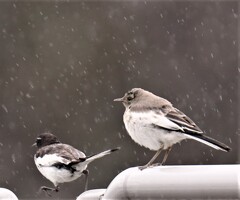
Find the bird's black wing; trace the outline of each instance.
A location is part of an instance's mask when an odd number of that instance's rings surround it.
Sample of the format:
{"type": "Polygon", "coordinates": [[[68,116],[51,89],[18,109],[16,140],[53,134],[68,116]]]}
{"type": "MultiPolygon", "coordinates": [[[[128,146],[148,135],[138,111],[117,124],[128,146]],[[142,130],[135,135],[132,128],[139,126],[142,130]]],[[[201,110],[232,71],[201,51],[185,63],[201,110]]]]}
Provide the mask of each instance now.
{"type": "Polygon", "coordinates": [[[183,130],[185,134],[186,134],[193,139],[197,140],[216,149],[222,150],[225,151],[230,151],[231,148],[219,141],[205,135],[201,129],[188,117],[183,113],[177,109],[176,108],[172,108],[166,115],[166,117],[173,122],[179,125],[183,130]]]}
{"type": "Polygon", "coordinates": [[[172,108],[172,109],[168,111],[165,115],[169,120],[175,123],[180,126],[183,130],[183,131],[187,133],[189,132],[194,133],[198,135],[200,134],[201,136],[203,133],[203,131],[187,116],[184,113],[177,109],[173,107],[172,108]]]}
{"type": "Polygon", "coordinates": [[[52,144],[39,149],[36,154],[35,157],[35,161],[36,159],[40,166],[55,166],[56,164],[60,166],[65,165],[71,165],[84,161],[86,158],[85,154],[71,146],[66,144],[52,144]]]}

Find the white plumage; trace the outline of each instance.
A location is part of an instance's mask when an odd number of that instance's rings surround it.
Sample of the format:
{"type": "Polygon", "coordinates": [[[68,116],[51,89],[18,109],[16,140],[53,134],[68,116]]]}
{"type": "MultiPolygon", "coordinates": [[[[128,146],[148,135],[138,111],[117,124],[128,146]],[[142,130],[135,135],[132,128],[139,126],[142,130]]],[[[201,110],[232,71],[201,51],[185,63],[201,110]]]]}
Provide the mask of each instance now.
{"type": "Polygon", "coordinates": [[[51,154],[36,158],[36,156],[34,156],[34,160],[36,165],[38,169],[44,177],[51,181],[54,185],[55,187],[59,185],[58,184],[66,182],[70,182],[75,180],[81,176],[83,175],[83,171],[87,169],[88,161],[81,162],[77,164],[73,165],[73,166],[76,170],[74,173],[67,169],[62,167],[63,168],[58,168],[53,164],[60,163],[65,164],[69,164],[70,162],[62,157],[57,155],[58,154],[51,154]]]}
{"type": "MultiPolygon", "coordinates": [[[[53,134],[49,133],[43,133],[37,138],[36,143],[38,150],[34,156],[34,160],[37,167],[41,174],[49,180],[54,184],[55,188],[50,188],[44,186],[40,188],[45,191],[58,191],[59,189],[58,185],[61,183],[74,181],[75,180],[83,175],[87,177],[88,173],[87,168],[88,164],[95,160],[111,153],[119,149],[119,148],[108,150],[91,156],[87,156],[82,152],[67,144],[62,144],[53,134]]],[[[86,179],[85,190],[87,185],[87,180],[86,179]]]]}
{"type": "Polygon", "coordinates": [[[125,107],[125,112],[123,118],[126,129],[132,139],[137,143],[151,150],[157,151],[153,158],[144,166],[140,168],[142,169],[151,166],[162,150],[166,150],[166,152],[162,162],[159,164],[164,164],[173,145],[180,142],[185,139],[192,139],[200,142],[218,150],[226,151],[230,151],[230,148],[226,145],[216,140],[205,135],[201,129],[188,117],[182,112],[176,108],[173,107],[171,103],[167,100],[163,98],[157,96],[152,93],[147,91],[140,88],[134,88],[128,92],[121,98],[116,99],[114,100],[122,102],[125,107]]]}
{"type": "Polygon", "coordinates": [[[132,139],[137,143],[145,147],[155,151],[159,150],[161,148],[166,149],[170,147],[174,144],[179,142],[182,140],[187,138],[188,137],[182,134],[183,133],[175,132],[171,132],[171,135],[168,130],[162,129],[158,129],[153,125],[154,123],[167,129],[180,130],[181,130],[181,127],[180,127],[167,119],[167,118],[161,115],[156,115],[153,111],[145,112],[129,112],[129,108],[128,110],[127,108],[124,114],[124,123],[127,130],[132,139]]]}

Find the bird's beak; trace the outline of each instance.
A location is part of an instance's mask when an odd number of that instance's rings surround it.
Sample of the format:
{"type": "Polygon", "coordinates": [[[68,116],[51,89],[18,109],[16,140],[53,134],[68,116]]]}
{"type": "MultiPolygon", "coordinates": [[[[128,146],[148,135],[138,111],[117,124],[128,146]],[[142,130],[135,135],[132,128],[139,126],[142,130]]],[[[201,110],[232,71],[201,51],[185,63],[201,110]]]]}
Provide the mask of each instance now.
{"type": "Polygon", "coordinates": [[[114,99],[114,101],[123,102],[124,101],[124,97],[120,98],[114,99]]]}
{"type": "Polygon", "coordinates": [[[34,147],[38,145],[35,143],[31,145],[33,146],[31,147],[34,147]]]}

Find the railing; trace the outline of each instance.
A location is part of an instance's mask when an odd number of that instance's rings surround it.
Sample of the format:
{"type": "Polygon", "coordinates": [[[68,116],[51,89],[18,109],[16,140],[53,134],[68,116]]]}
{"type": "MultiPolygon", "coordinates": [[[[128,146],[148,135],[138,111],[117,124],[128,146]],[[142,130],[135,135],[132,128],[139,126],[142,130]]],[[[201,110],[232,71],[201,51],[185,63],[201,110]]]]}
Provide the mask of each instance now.
{"type": "Polygon", "coordinates": [[[128,169],[116,176],[106,190],[103,189],[99,190],[90,190],[85,192],[78,197],[77,200],[84,200],[88,199],[95,200],[99,199],[103,200],[124,199],[138,200],[153,199],[219,199],[239,199],[240,195],[240,165],[204,165],[192,166],[162,166],[150,168],[141,171],[137,167],[128,169]]]}
{"type": "Polygon", "coordinates": [[[0,200],[18,200],[18,199],[14,193],[8,189],[4,188],[0,188],[0,200]]]}

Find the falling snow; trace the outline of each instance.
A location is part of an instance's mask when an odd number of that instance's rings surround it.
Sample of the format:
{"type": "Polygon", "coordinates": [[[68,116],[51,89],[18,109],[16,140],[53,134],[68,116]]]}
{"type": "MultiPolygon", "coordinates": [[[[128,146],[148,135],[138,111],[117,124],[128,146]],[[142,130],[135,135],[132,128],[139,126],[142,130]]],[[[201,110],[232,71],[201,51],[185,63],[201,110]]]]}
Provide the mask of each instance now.
{"type": "MultiPolygon", "coordinates": [[[[44,198],[44,195],[37,196],[37,191],[46,181],[38,172],[32,160],[36,149],[31,147],[39,133],[49,131],[55,133],[62,142],[68,143],[90,155],[109,148],[122,147],[117,156],[109,157],[90,166],[90,175],[89,184],[90,188],[105,188],[119,172],[130,167],[145,164],[154,153],[134,143],[127,133],[122,121],[124,106],[114,103],[113,99],[123,96],[124,92],[134,87],[142,87],[169,100],[178,108],[188,115],[207,134],[231,146],[234,151],[227,155],[191,141],[187,141],[175,146],[167,164],[215,164],[236,163],[238,147],[237,143],[240,132],[238,121],[239,81],[238,23],[239,15],[237,2],[173,2],[151,1],[113,2],[109,1],[97,2],[8,2],[0,2],[0,37],[2,50],[0,56],[1,65],[0,80],[1,94],[0,141],[1,185],[14,191],[22,199],[33,199],[44,198]]],[[[83,191],[82,180],[60,186],[62,191],[53,198],[73,199],[83,191]]]]}

